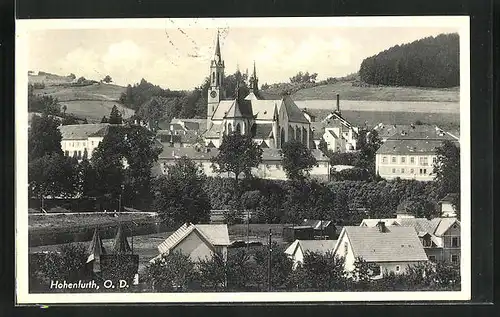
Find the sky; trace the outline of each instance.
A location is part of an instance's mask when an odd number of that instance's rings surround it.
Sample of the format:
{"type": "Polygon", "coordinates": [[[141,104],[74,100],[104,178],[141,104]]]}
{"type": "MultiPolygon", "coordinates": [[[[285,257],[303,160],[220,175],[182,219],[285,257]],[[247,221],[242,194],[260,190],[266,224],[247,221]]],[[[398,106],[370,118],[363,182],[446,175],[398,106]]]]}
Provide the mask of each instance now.
{"type": "Polygon", "coordinates": [[[259,84],[285,82],[299,71],[314,73],[318,73],[318,80],[330,77],[340,77],[358,71],[363,59],[398,44],[408,43],[429,36],[435,36],[439,34],[457,32],[457,28],[445,27],[360,27],[338,26],[320,27],[316,26],[298,27],[289,26],[285,27],[217,27],[207,26],[176,27],[171,25],[164,28],[108,28],[103,27],[88,29],[44,29],[30,31],[28,35],[28,66],[30,70],[51,72],[61,75],[67,75],[71,73],[91,79],[100,80],[108,73],[116,84],[123,85],[138,83],[142,78],[164,88],[179,90],[187,90],[199,86],[208,75],[210,62],[213,56],[217,29],[221,32],[221,51],[226,67],[225,71],[226,75],[234,73],[238,67],[243,72],[252,70],[254,61],[256,65],[259,84]]]}

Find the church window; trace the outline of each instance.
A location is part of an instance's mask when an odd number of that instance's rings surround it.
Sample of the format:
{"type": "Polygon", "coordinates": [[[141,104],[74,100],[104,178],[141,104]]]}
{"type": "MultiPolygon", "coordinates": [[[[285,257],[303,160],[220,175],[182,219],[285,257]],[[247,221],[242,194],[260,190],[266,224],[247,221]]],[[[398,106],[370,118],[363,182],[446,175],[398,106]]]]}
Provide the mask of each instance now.
{"type": "Polygon", "coordinates": [[[236,126],[236,130],[239,134],[241,131],[240,123],[237,123],[236,126]]]}
{"type": "Polygon", "coordinates": [[[219,84],[220,80],[220,76],[217,76],[216,85],[217,86],[221,85],[219,84]]]}
{"type": "Polygon", "coordinates": [[[212,75],[212,84],[215,84],[215,72],[213,72],[212,75]]]}

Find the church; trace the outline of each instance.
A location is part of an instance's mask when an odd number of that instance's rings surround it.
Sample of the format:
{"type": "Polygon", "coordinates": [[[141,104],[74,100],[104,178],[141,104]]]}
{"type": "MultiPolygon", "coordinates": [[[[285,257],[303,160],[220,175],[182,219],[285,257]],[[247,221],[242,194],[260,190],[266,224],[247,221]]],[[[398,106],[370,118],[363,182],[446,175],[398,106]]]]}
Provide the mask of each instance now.
{"type": "Polygon", "coordinates": [[[297,140],[303,143],[309,148],[314,148],[313,135],[310,122],[304,114],[288,95],[284,96],[279,99],[266,99],[259,93],[256,67],[254,62],[253,72],[249,80],[250,86],[250,93],[246,96],[240,96],[237,88],[236,99],[226,99],[224,95],[224,73],[225,65],[222,57],[219,39],[219,34],[217,34],[215,52],[210,64],[210,85],[207,98],[207,127],[203,137],[206,147],[219,148],[223,136],[236,131],[244,135],[250,135],[263,148],[270,148],[279,149],[286,141],[297,140]]]}

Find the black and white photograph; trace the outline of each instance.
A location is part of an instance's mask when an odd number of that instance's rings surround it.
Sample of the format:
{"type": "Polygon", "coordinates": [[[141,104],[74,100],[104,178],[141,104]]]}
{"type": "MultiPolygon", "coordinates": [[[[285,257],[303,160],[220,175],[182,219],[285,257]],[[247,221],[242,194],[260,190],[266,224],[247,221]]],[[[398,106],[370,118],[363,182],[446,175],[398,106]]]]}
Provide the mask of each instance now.
{"type": "Polygon", "coordinates": [[[330,301],[470,300],[470,179],[469,18],[456,16],[406,17],[110,19],[24,20],[16,21],[16,295],[18,303],[146,303],[330,301]]]}

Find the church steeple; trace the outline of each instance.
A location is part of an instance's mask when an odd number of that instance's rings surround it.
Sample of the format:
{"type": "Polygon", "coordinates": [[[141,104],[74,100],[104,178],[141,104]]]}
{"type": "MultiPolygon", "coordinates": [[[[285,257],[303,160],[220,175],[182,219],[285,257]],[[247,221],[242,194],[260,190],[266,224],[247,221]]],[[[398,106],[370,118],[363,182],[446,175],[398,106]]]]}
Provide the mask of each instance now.
{"type": "Polygon", "coordinates": [[[214,61],[218,62],[216,63],[221,63],[222,61],[220,46],[219,35],[220,37],[219,31],[217,31],[216,48],[215,46],[214,61]]]}
{"type": "Polygon", "coordinates": [[[251,77],[250,80],[251,90],[255,93],[253,94],[257,93],[258,89],[258,80],[256,72],[256,65],[254,60],[253,68],[253,72],[251,77]]]}
{"type": "Polygon", "coordinates": [[[210,87],[208,91],[207,102],[208,100],[207,109],[207,130],[211,125],[211,119],[213,115],[215,110],[219,104],[220,100],[224,98],[224,92],[223,88],[224,80],[224,70],[225,66],[222,58],[219,39],[220,35],[218,30],[217,35],[214,56],[210,64],[210,73],[209,77],[210,81],[210,87]]]}

